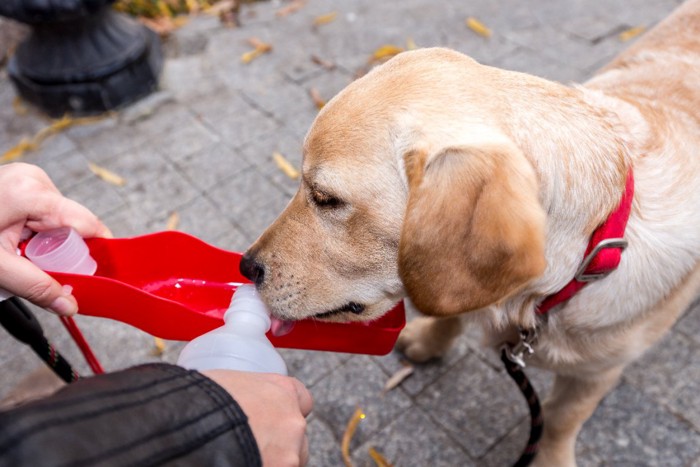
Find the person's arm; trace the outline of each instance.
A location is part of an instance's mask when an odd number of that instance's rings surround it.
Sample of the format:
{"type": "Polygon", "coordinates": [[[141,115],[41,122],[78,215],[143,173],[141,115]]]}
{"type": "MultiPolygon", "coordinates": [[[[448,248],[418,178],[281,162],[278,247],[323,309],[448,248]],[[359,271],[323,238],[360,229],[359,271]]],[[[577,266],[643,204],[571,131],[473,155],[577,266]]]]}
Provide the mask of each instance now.
{"type": "MultiPolygon", "coordinates": [[[[77,465],[117,465],[144,466],[148,465],[261,466],[261,455],[246,415],[240,406],[223,387],[201,373],[166,364],[149,364],[114,373],[97,376],[70,384],[52,396],[0,414],[0,466],[77,465]]],[[[265,406],[269,401],[258,399],[256,403],[265,406]]]]}

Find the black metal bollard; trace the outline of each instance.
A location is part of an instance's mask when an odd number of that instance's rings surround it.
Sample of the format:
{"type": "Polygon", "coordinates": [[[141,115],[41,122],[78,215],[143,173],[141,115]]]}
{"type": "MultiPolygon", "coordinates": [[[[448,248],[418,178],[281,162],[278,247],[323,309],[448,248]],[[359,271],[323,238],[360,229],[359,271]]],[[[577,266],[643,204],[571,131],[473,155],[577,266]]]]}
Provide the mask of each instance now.
{"type": "Polygon", "coordinates": [[[8,65],[8,72],[20,96],[55,118],[67,113],[77,115],[97,114],[124,106],[152,92],[157,86],[162,63],[162,55],[159,39],[155,33],[127,16],[113,11],[110,5],[115,0],[1,0],[0,14],[31,25],[32,31],[29,38],[20,44],[8,65]]]}

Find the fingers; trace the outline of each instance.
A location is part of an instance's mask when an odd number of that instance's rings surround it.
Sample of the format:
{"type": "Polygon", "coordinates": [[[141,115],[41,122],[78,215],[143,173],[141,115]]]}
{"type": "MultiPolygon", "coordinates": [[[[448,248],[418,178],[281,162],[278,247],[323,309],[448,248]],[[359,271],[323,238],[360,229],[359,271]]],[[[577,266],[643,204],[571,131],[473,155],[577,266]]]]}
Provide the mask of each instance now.
{"type": "Polygon", "coordinates": [[[246,414],[262,456],[264,465],[305,465],[309,458],[308,439],[305,432],[307,426],[305,418],[313,408],[313,401],[310,393],[300,381],[292,377],[269,373],[256,373],[225,370],[208,370],[201,372],[221,386],[232,395],[246,414]],[[293,464],[288,461],[294,459],[293,464]]]}
{"type": "Polygon", "coordinates": [[[22,297],[37,305],[55,312],[60,315],[67,316],[75,314],[78,309],[77,302],[71,294],[71,287],[63,287],[59,283],[26,259],[4,250],[0,249],[0,275],[3,279],[2,287],[15,295],[22,297]]]}
{"type": "Polygon", "coordinates": [[[313,408],[313,399],[310,392],[308,390],[298,379],[294,378],[290,378],[294,388],[301,412],[303,415],[305,417],[309,415],[313,408]]]}
{"type": "Polygon", "coordinates": [[[18,163],[0,167],[0,188],[12,186],[12,190],[0,190],[7,202],[3,209],[1,219],[7,222],[25,221],[28,228],[38,232],[65,226],[73,227],[82,237],[111,237],[111,233],[107,228],[90,210],[76,202],[64,197],[59,191],[45,172],[38,167],[28,164],[18,163]]]}
{"type": "Polygon", "coordinates": [[[102,237],[112,237],[111,231],[88,209],[75,201],[64,197],[57,191],[47,191],[40,196],[39,201],[35,204],[36,214],[30,217],[27,222],[27,227],[35,231],[43,231],[64,226],[69,226],[75,229],[83,238],[102,237]]]}

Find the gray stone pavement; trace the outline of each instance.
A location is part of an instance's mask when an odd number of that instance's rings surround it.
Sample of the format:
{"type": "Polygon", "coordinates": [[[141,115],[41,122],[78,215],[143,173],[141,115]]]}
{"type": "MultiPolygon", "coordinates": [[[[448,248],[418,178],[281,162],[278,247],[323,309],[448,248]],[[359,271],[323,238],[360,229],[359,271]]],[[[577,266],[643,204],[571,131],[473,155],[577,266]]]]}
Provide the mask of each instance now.
{"type": "MultiPolygon", "coordinates": [[[[308,93],[314,87],[326,100],[350,82],[366,65],[371,53],[384,43],[405,46],[409,37],[419,46],[448,46],[467,53],[483,63],[523,71],[565,82],[581,82],[628,44],[619,40],[618,33],[634,26],[651,27],[680,3],[675,0],[531,0],[463,1],[405,0],[400,2],[312,0],[301,10],[284,18],[274,14],[285,3],[265,2],[243,7],[241,28],[225,28],[213,17],[197,16],[166,40],[167,59],[159,93],[100,122],[73,128],[48,138],[38,150],[26,154],[22,160],[42,166],[66,195],[82,202],[103,218],[117,236],[132,236],[165,229],[170,212],[180,214],[180,229],[220,247],[242,252],[282,210],[298,183],[285,176],[271,158],[275,150],[299,167],[301,142],[317,111],[308,93]],[[275,50],[246,65],[239,58],[250,48],[245,39],[254,36],[272,44],[275,50]],[[88,161],[104,166],[127,179],[125,187],[109,185],[88,171],[88,161]],[[493,30],[489,39],[476,35],[465,26],[467,16],[476,17],[493,30]],[[312,26],[315,16],[337,11],[337,18],[328,24],[312,26]],[[312,54],[338,65],[331,71],[311,61],[312,54]]],[[[291,372],[311,387],[317,404],[309,424],[312,466],[341,466],[340,441],[346,424],[357,405],[367,413],[352,442],[353,459],[358,466],[373,465],[367,449],[375,447],[397,466],[502,466],[514,461],[527,436],[526,407],[494,355],[480,348],[476,332],[467,332],[444,360],[423,365],[399,387],[382,396],[383,383],[401,366],[398,354],[379,357],[283,350],[291,372]]],[[[576,448],[581,466],[615,465],[700,466],[700,303],[696,302],[667,338],[625,372],[622,382],[604,401],[582,431],[576,448]]],[[[154,357],[152,337],[129,326],[101,319],[80,317],[79,322],[106,368],[112,370],[147,361],[174,361],[183,343],[169,342],[164,356],[154,357]]],[[[50,123],[34,111],[22,116],[13,109],[14,92],[4,70],[0,70],[0,154],[50,123]]],[[[0,332],[1,395],[40,364],[32,354],[0,332]]],[[[90,373],[71,342],[53,316],[38,312],[52,341],[86,374],[90,373]]],[[[536,386],[544,392],[552,380],[546,373],[532,371],[536,386]]]]}

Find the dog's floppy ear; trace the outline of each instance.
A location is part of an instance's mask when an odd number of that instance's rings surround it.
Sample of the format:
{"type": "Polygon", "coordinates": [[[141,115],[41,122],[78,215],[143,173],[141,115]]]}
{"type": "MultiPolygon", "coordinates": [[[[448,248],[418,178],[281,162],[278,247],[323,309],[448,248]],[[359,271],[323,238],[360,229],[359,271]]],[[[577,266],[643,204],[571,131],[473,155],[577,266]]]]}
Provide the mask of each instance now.
{"type": "Polygon", "coordinates": [[[538,188],[533,168],[517,148],[506,143],[475,147],[449,147],[434,155],[412,150],[404,158],[409,184],[409,198],[399,246],[399,271],[408,295],[423,313],[441,316],[451,315],[484,307],[498,302],[517,291],[529,281],[541,275],[545,269],[544,246],[545,214],[538,200],[538,188]]]}

